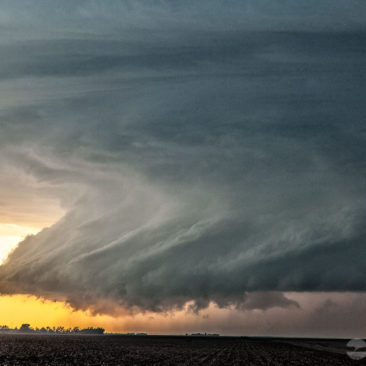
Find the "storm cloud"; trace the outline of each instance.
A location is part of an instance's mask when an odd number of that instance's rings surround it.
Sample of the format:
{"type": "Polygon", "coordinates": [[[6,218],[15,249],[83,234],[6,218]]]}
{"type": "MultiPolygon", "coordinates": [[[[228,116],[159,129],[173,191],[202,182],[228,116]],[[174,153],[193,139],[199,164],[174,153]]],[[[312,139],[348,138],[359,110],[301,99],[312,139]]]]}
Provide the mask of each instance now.
{"type": "Polygon", "coordinates": [[[3,210],[12,211],[27,207],[27,196],[3,194],[13,190],[7,179],[10,175],[17,190],[60,202],[64,215],[58,222],[20,243],[0,269],[0,289],[2,293],[27,293],[67,301],[76,308],[94,308],[101,312],[110,312],[110,306],[100,306],[106,301],[128,309],[163,311],[182,308],[191,301],[194,312],[214,302],[220,307],[259,308],[297,306],[279,291],[365,291],[366,146],[365,142],[366,8],[362,1],[289,2],[263,1],[186,3],[170,2],[105,2],[101,5],[89,0],[78,6],[68,0],[56,8],[46,4],[37,7],[33,1],[30,10],[5,1],[0,16],[4,32],[0,39],[0,160],[3,168],[0,177],[3,210]],[[270,292],[258,297],[247,292],[270,292]]]}

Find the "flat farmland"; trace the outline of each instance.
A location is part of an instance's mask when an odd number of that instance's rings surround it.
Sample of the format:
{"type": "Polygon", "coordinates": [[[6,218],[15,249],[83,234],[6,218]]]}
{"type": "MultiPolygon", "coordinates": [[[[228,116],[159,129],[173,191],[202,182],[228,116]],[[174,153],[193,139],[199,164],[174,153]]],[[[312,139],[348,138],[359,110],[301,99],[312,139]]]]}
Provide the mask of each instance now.
{"type": "Polygon", "coordinates": [[[101,336],[55,335],[10,335],[0,335],[0,365],[251,365],[255,366],[268,365],[333,365],[366,365],[366,359],[359,361],[353,361],[346,354],[346,346],[347,340],[303,340],[291,339],[222,337],[218,338],[202,337],[135,336],[105,335],[101,336]]]}

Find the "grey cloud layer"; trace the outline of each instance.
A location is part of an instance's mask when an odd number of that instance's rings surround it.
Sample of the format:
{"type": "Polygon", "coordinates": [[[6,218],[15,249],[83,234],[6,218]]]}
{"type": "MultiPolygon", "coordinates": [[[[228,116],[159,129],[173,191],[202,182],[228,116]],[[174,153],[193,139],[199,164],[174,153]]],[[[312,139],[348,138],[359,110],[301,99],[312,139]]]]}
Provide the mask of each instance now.
{"type": "MultiPolygon", "coordinates": [[[[176,17],[160,24],[167,12],[186,13],[193,10],[164,2],[150,8],[155,10],[146,21],[143,16],[138,31],[123,26],[106,4],[104,16],[115,20],[106,26],[107,35],[96,26],[95,33],[76,37],[65,31],[65,40],[57,27],[57,39],[48,40],[42,24],[36,29],[43,36],[27,42],[9,40],[1,45],[0,77],[0,134],[1,161],[27,177],[23,182],[61,200],[66,214],[59,222],[35,236],[25,239],[0,268],[0,289],[7,293],[29,293],[56,298],[66,298],[74,307],[96,306],[102,298],[127,307],[159,311],[182,306],[188,301],[195,300],[194,311],[213,301],[222,307],[233,305],[246,308],[295,305],[283,296],[247,297],[245,291],[305,291],[364,290],[365,228],[365,111],[362,105],[365,98],[365,32],[361,31],[360,14],[365,11],[363,3],[348,1],[347,16],[354,20],[338,28],[338,12],[346,6],[339,0],[332,10],[333,18],[326,14],[327,2],[311,18],[318,26],[301,32],[306,23],[297,21],[299,15],[311,8],[288,5],[289,19],[282,16],[280,25],[271,30],[245,29],[233,14],[233,9],[225,8],[225,28],[215,20],[202,33],[176,17]],[[173,22],[178,32],[166,32],[173,22]]],[[[264,3],[260,13],[277,20],[279,10],[264,3]]],[[[99,19],[92,4],[79,16],[99,19]]],[[[207,20],[200,6],[192,16],[207,20]]],[[[218,18],[219,8],[211,8],[211,17],[218,18]]],[[[247,2],[242,11],[259,7],[247,2]]],[[[146,14],[134,7],[131,14],[146,14]]]]}
{"type": "Polygon", "coordinates": [[[71,0],[66,0],[57,4],[46,1],[29,0],[25,2],[5,0],[1,3],[0,16],[0,25],[4,39],[25,39],[79,37],[94,36],[92,37],[109,36],[128,40],[155,38],[146,30],[152,30],[166,40],[170,36],[170,32],[192,34],[198,31],[259,30],[346,30],[364,28],[366,7],[362,0],[326,0],[318,1],[314,0],[303,2],[298,1],[258,0],[230,0],[225,2],[214,0],[193,1],[163,0],[154,1],[146,0],[113,0],[98,2],[89,0],[76,2],[71,0]]]}

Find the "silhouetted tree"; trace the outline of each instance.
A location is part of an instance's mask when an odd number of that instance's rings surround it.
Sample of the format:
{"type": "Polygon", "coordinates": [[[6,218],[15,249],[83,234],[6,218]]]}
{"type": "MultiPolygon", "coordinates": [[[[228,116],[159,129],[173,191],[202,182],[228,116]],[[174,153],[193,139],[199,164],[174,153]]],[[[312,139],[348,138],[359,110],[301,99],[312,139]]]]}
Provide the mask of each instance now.
{"type": "Polygon", "coordinates": [[[19,329],[20,332],[30,332],[34,331],[31,327],[30,329],[30,324],[24,323],[24,325],[23,323],[19,329]]]}

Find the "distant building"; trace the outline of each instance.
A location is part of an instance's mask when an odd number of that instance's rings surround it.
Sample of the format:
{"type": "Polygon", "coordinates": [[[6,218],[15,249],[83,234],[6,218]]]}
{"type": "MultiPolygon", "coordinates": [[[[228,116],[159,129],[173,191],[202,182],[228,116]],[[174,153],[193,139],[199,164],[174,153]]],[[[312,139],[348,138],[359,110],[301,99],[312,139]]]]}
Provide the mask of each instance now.
{"type": "MultiPolygon", "coordinates": [[[[206,333],[193,333],[189,336],[196,337],[219,337],[220,335],[221,334],[213,333],[214,334],[206,333]]],[[[187,333],[186,335],[188,335],[187,333]]]]}

